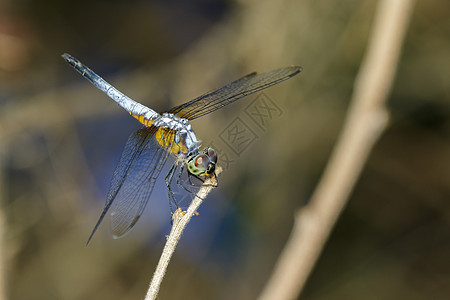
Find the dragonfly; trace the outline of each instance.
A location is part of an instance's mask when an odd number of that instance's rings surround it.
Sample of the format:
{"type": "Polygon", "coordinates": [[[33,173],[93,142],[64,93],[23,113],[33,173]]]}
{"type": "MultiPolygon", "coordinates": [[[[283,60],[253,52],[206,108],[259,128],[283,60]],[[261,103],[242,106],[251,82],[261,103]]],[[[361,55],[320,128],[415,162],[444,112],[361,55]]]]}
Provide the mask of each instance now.
{"type": "Polygon", "coordinates": [[[157,179],[169,156],[174,156],[175,161],[165,178],[168,194],[170,208],[173,214],[171,201],[178,205],[171,187],[177,167],[180,166],[177,184],[182,186],[186,191],[191,191],[181,184],[181,174],[186,171],[191,185],[195,185],[190,178],[194,177],[203,181],[208,178],[216,177],[215,173],[218,157],[215,149],[209,148],[199,151],[200,142],[193,131],[190,121],[206,115],[226,106],[244,97],[262,90],[295,76],[303,70],[298,66],[290,66],[263,73],[254,72],[165,112],[159,113],[133,100],[122,93],[74,57],[66,53],[61,57],[85,78],[141,123],[143,127],[130,135],[123,151],[122,155],[113,175],[104,208],[86,243],[89,243],[105,217],[109,211],[111,222],[111,229],[114,238],[122,237],[132,229],[142,214],[149,200],[157,179]]]}

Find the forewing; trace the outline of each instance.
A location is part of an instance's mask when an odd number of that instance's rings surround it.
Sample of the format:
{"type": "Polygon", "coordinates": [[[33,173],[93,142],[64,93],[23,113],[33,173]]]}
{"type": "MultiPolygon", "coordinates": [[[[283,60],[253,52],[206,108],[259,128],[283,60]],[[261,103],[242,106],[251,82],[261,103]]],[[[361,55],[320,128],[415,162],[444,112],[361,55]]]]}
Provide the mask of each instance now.
{"type": "MultiPolygon", "coordinates": [[[[167,159],[169,152],[159,144],[155,137],[156,127],[142,128],[130,135],[127,142],[119,163],[114,173],[107,199],[104,209],[94,229],[89,238],[88,243],[102,221],[108,211],[110,211],[112,232],[115,238],[121,237],[131,229],[138,220],[144,209],[151,195],[156,180],[159,175],[162,168],[167,159]]],[[[167,137],[171,142],[174,138],[167,137]]],[[[170,142],[167,146],[171,146],[170,142]]]]}
{"type": "Polygon", "coordinates": [[[173,113],[183,118],[190,120],[203,116],[238,100],[241,98],[269,87],[292,77],[301,72],[302,68],[297,66],[291,66],[264,73],[252,73],[213,91],[207,93],[182,105],[175,107],[168,111],[169,113],[173,113]]]}

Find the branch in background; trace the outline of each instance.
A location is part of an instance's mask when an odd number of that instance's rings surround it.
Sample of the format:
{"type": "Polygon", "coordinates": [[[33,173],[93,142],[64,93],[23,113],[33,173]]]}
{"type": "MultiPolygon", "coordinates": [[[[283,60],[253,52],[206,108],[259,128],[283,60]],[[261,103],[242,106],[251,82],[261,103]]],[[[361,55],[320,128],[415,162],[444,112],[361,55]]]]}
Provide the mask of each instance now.
{"type": "MultiPolygon", "coordinates": [[[[0,196],[0,202],[2,206],[2,209],[0,209],[0,299],[7,299],[6,288],[6,276],[5,278],[6,270],[5,265],[6,261],[5,248],[6,243],[5,242],[5,227],[6,223],[5,216],[3,209],[3,206],[5,202],[3,197],[0,196]]],[[[2,185],[2,182],[0,182],[0,185],[2,185]]],[[[0,180],[2,180],[1,177],[0,180]]]]}
{"type": "Polygon", "coordinates": [[[388,114],[384,105],[392,85],[402,44],[411,14],[414,0],[381,0],[378,5],[372,33],[367,51],[356,80],[350,108],[343,130],[322,178],[311,199],[307,206],[299,210],[295,217],[295,223],[289,239],[275,267],[274,272],[259,299],[295,299],[302,290],[309,275],[322,250],[325,243],[338,217],[348,201],[348,197],[351,192],[372,148],[387,125],[388,121],[388,114]]]}
{"type": "MultiPolygon", "coordinates": [[[[156,299],[163,279],[172,256],[182,234],[193,215],[197,212],[198,208],[213,188],[212,182],[216,177],[207,179],[185,212],[180,209],[175,212],[173,216],[173,225],[170,233],[168,237],[158,264],[155,271],[145,298],[145,300],[156,299]]],[[[216,176],[220,174],[222,170],[219,166],[216,169],[216,176]]]]}

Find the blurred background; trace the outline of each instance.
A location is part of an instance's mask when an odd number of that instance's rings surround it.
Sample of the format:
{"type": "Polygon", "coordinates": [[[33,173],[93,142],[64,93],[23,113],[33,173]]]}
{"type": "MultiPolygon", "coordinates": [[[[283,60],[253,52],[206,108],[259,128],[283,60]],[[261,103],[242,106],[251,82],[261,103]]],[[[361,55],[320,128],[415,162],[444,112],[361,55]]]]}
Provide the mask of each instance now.
{"type": "MultiPolygon", "coordinates": [[[[204,145],[214,145],[225,170],[220,176],[220,187],[211,193],[189,225],[172,260],[160,292],[160,299],[254,299],[262,289],[289,235],[295,211],[306,204],[322,173],[345,118],[354,81],[369,37],[376,1],[257,1],[253,0],[215,1],[73,1],[0,1],[0,235],[1,281],[9,299],[143,299],[170,227],[170,212],[164,184],[158,184],[144,214],[133,230],[124,238],[113,241],[106,219],[87,248],[85,243],[102,210],[110,180],[128,135],[141,127],[137,122],[66,64],[60,55],[65,52],[72,54],[130,97],[158,111],[164,111],[253,71],[265,71],[292,64],[303,66],[304,72],[289,80],[191,123],[204,145]],[[245,143],[236,144],[226,133],[235,128],[246,129],[245,143]],[[257,119],[251,112],[263,108],[264,116],[257,119]]],[[[305,299],[442,299],[450,294],[450,58],[450,1],[417,1],[405,42],[392,92],[387,103],[391,116],[390,124],[372,152],[347,206],[332,234],[300,298],[305,299]]]]}

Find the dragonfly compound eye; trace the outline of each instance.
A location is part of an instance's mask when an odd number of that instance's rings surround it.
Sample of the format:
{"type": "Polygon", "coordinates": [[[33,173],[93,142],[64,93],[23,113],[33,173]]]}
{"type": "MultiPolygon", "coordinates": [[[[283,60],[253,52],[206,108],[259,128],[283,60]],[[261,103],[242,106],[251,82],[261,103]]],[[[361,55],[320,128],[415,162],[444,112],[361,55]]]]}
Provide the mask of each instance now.
{"type": "Polygon", "coordinates": [[[209,160],[208,156],[204,154],[199,154],[201,155],[198,155],[188,162],[188,169],[192,174],[197,176],[202,174],[206,172],[208,168],[209,160]]]}
{"type": "Polygon", "coordinates": [[[208,148],[207,150],[207,154],[209,157],[210,161],[214,163],[214,164],[217,163],[217,155],[215,150],[211,148],[208,148]]]}
{"type": "Polygon", "coordinates": [[[205,155],[200,155],[195,158],[195,166],[199,169],[201,169],[205,171],[207,168],[209,161],[208,157],[205,155]]]}

